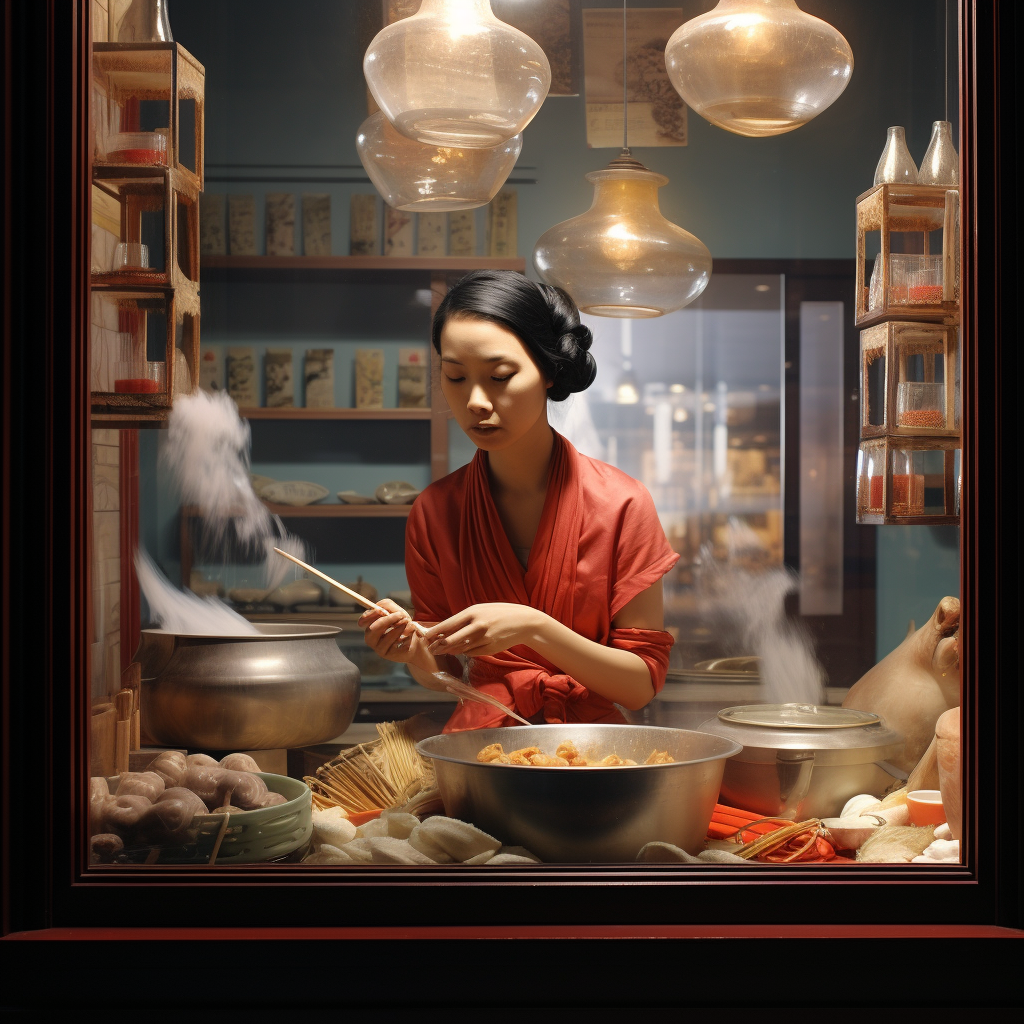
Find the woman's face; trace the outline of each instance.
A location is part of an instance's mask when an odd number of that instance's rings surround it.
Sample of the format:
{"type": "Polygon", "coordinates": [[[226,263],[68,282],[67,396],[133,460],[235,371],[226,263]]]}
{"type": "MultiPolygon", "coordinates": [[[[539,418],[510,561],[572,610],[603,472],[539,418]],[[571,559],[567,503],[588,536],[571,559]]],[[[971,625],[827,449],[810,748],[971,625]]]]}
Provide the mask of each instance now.
{"type": "Polygon", "coordinates": [[[478,447],[488,451],[498,451],[519,441],[541,422],[547,423],[546,398],[550,383],[540,371],[528,349],[515,334],[498,324],[477,318],[462,317],[448,319],[442,330],[440,341],[442,391],[459,425],[478,447]]]}

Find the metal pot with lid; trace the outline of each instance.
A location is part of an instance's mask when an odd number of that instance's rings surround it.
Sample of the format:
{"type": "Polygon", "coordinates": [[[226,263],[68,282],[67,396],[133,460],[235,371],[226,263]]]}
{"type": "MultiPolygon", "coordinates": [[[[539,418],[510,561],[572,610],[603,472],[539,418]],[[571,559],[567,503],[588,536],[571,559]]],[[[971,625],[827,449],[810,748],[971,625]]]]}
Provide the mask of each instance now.
{"type": "Polygon", "coordinates": [[[886,760],[901,752],[904,742],[902,735],[888,727],[879,715],[853,709],[796,703],[735,706],[723,710],[700,726],[700,730],[739,742],[744,748],[726,762],[720,801],[766,816],[796,819],[837,816],[848,798],[861,793],[880,795],[907,776],[886,760]]]}

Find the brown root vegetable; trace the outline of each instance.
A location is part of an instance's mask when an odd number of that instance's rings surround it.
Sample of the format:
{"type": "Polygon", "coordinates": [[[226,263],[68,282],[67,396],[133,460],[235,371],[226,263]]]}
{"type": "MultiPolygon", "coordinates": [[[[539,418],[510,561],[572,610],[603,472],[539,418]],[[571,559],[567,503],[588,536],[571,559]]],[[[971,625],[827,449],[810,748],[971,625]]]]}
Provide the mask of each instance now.
{"type": "Polygon", "coordinates": [[[179,781],[187,767],[186,756],[179,751],[164,751],[155,758],[149,765],[146,771],[158,774],[163,780],[167,788],[179,785],[179,781]]]}
{"type": "Polygon", "coordinates": [[[189,828],[196,814],[205,814],[207,809],[195,794],[181,788],[175,788],[164,792],[164,796],[148,811],[139,825],[138,834],[143,841],[151,843],[160,843],[182,839],[189,828]]]}
{"type": "Polygon", "coordinates": [[[111,802],[106,806],[103,821],[103,831],[124,836],[130,834],[135,830],[143,816],[153,805],[146,797],[134,794],[127,794],[113,797],[111,802]]]}
{"type": "Polygon", "coordinates": [[[257,763],[250,755],[238,752],[225,755],[219,763],[221,767],[234,771],[258,773],[261,769],[257,763]]]}
{"type": "Polygon", "coordinates": [[[265,782],[258,776],[250,773],[233,771],[221,767],[193,766],[188,768],[182,778],[182,785],[198,795],[210,809],[230,804],[249,810],[261,806],[259,801],[268,792],[265,782]]]}
{"type": "Polygon", "coordinates": [[[123,850],[124,844],[120,836],[110,833],[101,833],[90,837],[90,864],[101,863],[105,864],[112,863],[116,854],[123,850]]]}
{"type": "Polygon", "coordinates": [[[960,710],[959,706],[942,714],[936,722],[936,741],[938,786],[947,820],[953,839],[960,840],[962,833],[961,737],[960,732],[960,710]]]}
{"type": "Polygon", "coordinates": [[[909,773],[920,762],[933,738],[937,719],[947,710],[960,704],[959,689],[960,685],[958,640],[960,619],[960,601],[953,597],[944,597],[927,623],[909,636],[894,650],[865,674],[849,691],[842,706],[879,714],[889,726],[904,735],[905,747],[902,754],[889,758],[892,763],[909,773]]]}
{"type": "Polygon", "coordinates": [[[214,758],[206,754],[200,753],[187,755],[186,761],[189,768],[198,766],[205,767],[219,767],[219,762],[214,758]]]}
{"type": "Polygon", "coordinates": [[[115,798],[110,794],[108,785],[104,777],[93,777],[90,781],[89,812],[90,826],[90,835],[98,834],[103,832],[107,808],[113,804],[115,798]]]}
{"type": "Polygon", "coordinates": [[[127,794],[132,794],[144,796],[154,803],[166,789],[163,777],[155,772],[147,771],[145,772],[131,772],[122,774],[115,795],[119,796],[127,794]]]}
{"type": "Polygon", "coordinates": [[[280,805],[288,802],[286,797],[281,794],[273,792],[268,792],[262,799],[259,807],[270,807],[280,805]]]}

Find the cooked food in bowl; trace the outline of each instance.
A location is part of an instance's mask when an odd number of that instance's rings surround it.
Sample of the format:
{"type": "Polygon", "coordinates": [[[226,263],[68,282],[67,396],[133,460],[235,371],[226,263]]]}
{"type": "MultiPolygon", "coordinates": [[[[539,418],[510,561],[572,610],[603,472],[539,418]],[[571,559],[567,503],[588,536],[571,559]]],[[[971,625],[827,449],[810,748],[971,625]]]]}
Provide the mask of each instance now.
{"type": "MultiPolygon", "coordinates": [[[[538,746],[523,747],[506,754],[501,743],[491,743],[477,753],[477,761],[484,763],[494,763],[541,767],[611,767],[636,766],[638,761],[628,758],[624,758],[613,752],[600,759],[591,759],[581,754],[573,740],[564,740],[557,747],[554,755],[545,754],[538,746]]],[[[655,750],[643,761],[645,765],[674,763],[675,759],[665,750],[655,750]]]]}

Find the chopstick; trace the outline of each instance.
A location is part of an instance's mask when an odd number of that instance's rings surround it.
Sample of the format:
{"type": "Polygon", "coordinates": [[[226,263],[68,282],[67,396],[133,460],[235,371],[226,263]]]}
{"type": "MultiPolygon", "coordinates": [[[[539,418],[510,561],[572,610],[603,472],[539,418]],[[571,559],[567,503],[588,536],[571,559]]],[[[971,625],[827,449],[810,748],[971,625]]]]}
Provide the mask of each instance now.
{"type": "MultiPolygon", "coordinates": [[[[335,587],[369,610],[376,610],[386,615],[393,613],[389,610],[370,600],[363,595],[349,588],[291,554],[275,546],[274,551],[335,587]]],[[[428,630],[423,625],[410,619],[410,623],[417,632],[423,637],[428,630]]]]}
{"type": "MultiPolygon", "coordinates": [[[[441,671],[430,674],[442,683],[447,691],[464,699],[468,699],[495,707],[525,725],[532,724],[513,710],[508,708],[495,698],[478,691],[469,684],[462,682],[446,672],[441,671]]],[[[340,583],[291,554],[275,546],[274,551],[330,584],[336,587],[369,610],[376,610],[386,615],[391,613],[388,609],[371,601],[364,596],[340,583]]],[[[425,636],[427,629],[419,623],[410,619],[411,624],[421,636],[425,636]]]]}

